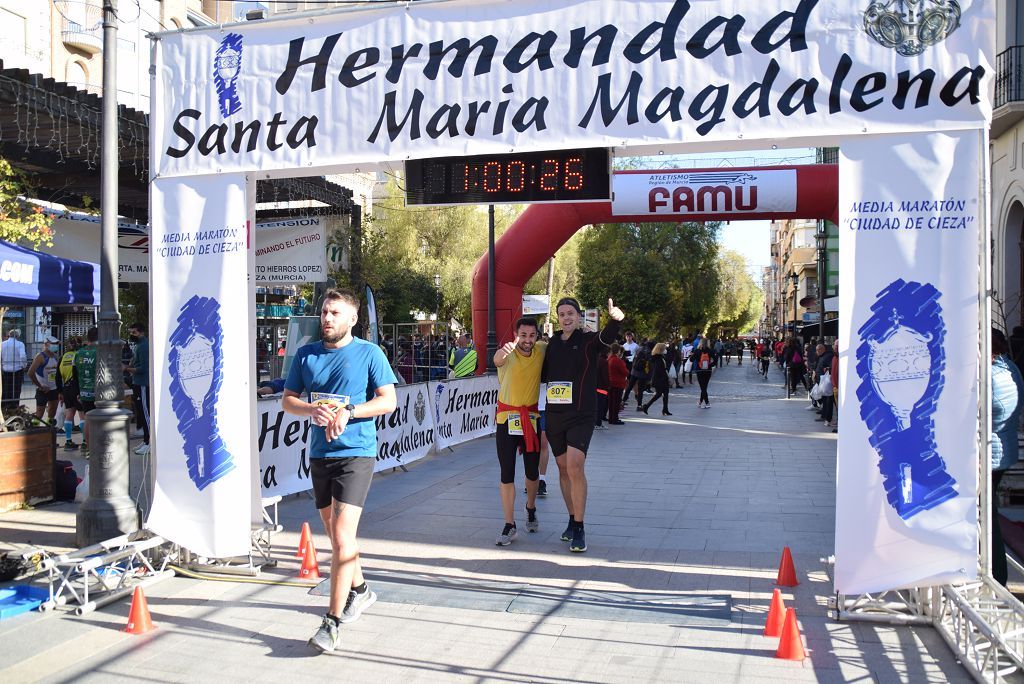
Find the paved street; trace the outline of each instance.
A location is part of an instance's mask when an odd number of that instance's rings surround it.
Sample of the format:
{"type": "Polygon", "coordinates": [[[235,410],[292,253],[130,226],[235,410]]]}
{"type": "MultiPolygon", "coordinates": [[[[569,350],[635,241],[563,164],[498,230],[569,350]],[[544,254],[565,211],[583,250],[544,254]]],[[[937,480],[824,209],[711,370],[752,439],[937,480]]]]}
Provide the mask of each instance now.
{"type": "MultiPolygon", "coordinates": [[[[572,554],[558,538],[567,521],[553,461],[548,471],[549,495],[539,501],[540,533],[525,533],[521,481],[517,482],[520,535],[510,547],[493,546],[501,524],[493,441],[483,438],[374,481],[361,528],[365,572],[381,598],[357,623],[343,627],[341,648],[332,655],[313,656],[304,643],[318,625],[327,601],[299,587],[237,581],[215,582],[176,577],[147,591],[157,631],[142,637],[123,634],[128,600],[84,617],[34,613],[0,622],[0,681],[263,681],[498,682],[788,682],[801,681],[954,682],[970,680],[934,630],[836,622],[826,614],[832,583],[821,560],[833,550],[836,440],[799,398],[787,400],[778,369],[767,382],[735,361],[713,376],[710,411],[696,409],[697,385],[673,391],[668,418],[653,406],[649,418],[627,407],[626,425],[596,432],[588,459],[587,554],[572,554]],[[802,664],[773,658],[778,641],[761,635],[782,548],[789,545],[794,553],[800,586],[782,592],[788,606],[796,608],[809,657],[802,664]]],[[[74,504],[0,514],[0,547],[32,541],[63,549],[73,545],[74,504]]],[[[298,566],[294,553],[303,520],[319,530],[311,499],[302,494],[282,502],[280,513],[287,532],[274,537],[279,568],[263,574],[263,582],[296,577],[298,566]]],[[[322,573],[326,574],[328,541],[318,533],[322,573]]]]}

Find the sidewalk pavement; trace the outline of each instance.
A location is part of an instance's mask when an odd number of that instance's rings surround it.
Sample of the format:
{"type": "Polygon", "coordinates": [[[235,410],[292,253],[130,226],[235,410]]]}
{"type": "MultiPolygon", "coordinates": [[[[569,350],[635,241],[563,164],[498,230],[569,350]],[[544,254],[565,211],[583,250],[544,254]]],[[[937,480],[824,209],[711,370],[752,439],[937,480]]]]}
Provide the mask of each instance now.
{"type": "MultiPolygon", "coordinates": [[[[288,681],[473,682],[841,682],[965,682],[971,680],[933,629],[836,622],[826,612],[833,585],[820,559],[833,553],[836,435],[814,422],[803,398],[786,399],[779,371],[763,381],[748,363],[716,371],[710,386],[712,409],[698,410],[696,385],[672,391],[669,417],[639,414],[630,403],[623,415],[627,424],[596,432],[588,458],[587,554],[572,554],[558,538],[567,520],[553,460],[548,471],[549,496],[538,500],[539,534],[526,534],[522,480],[517,481],[518,538],[508,548],[493,545],[502,526],[493,440],[481,439],[375,479],[359,530],[365,574],[381,598],[355,623],[343,627],[339,651],[315,656],[305,645],[326,609],[326,599],[302,588],[245,581],[204,581],[176,576],[146,591],[157,630],[143,637],[123,634],[129,603],[126,599],[88,616],[31,613],[0,622],[0,681],[288,681]],[[792,548],[800,585],[782,592],[788,607],[795,607],[809,657],[802,663],[774,659],[778,640],[761,636],[783,546],[792,548]]],[[[0,514],[0,547],[30,539],[63,549],[73,545],[75,504],[0,514]]],[[[287,532],[273,537],[278,568],[262,573],[261,582],[297,576],[294,554],[302,521],[311,522],[324,576],[329,568],[327,542],[310,498],[301,494],[282,501],[279,514],[287,532]]]]}

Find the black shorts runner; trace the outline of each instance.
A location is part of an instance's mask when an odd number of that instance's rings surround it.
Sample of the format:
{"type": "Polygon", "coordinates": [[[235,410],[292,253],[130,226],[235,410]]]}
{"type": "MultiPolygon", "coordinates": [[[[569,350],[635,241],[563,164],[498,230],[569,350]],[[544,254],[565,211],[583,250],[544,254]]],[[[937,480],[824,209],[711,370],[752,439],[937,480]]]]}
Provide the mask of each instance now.
{"type": "Polygon", "coordinates": [[[78,403],[78,409],[85,413],[92,411],[95,407],[94,400],[87,400],[79,398],[78,403]]]}
{"type": "Polygon", "coordinates": [[[343,458],[310,458],[311,476],[316,508],[320,509],[330,507],[333,499],[354,506],[363,507],[366,499],[373,475],[376,459],[372,457],[347,457],[343,458]]]}
{"type": "Polygon", "coordinates": [[[50,402],[59,400],[59,393],[57,389],[47,390],[37,388],[35,397],[37,408],[45,407],[50,402]]]}
{"type": "Polygon", "coordinates": [[[576,448],[586,454],[592,437],[595,425],[594,414],[582,414],[574,412],[564,413],[554,413],[547,410],[546,421],[546,432],[548,443],[556,457],[565,454],[569,446],[576,448]]]}
{"type": "Polygon", "coordinates": [[[539,476],[539,451],[527,452],[525,445],[525,437],[520,435],[509,435],[507,422],[498,424],[496,430],[496,447],[500,468],[500,481],[504,484],[514,483],[515,467],[519,452],[523,452],[524,471],[527,480],[537,480],[539,476]]]}

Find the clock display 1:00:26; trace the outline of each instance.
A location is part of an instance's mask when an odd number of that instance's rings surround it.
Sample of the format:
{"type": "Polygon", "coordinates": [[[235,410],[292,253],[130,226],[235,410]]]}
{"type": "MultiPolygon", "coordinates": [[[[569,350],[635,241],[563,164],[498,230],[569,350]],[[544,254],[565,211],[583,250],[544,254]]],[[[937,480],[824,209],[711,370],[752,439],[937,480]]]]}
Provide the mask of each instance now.
{"type": "Polygon", "coordinates": [[[482,191],[486,193],[517,192],[536,190],[543,192],[578,191],[585,187],[584,160],[579,156],[562,159],[545,159],[537,163],[529,163],[520,160],[494,161],[471,163],[456,163],[452,165],[451,193],[470,193],[482,191]]]}

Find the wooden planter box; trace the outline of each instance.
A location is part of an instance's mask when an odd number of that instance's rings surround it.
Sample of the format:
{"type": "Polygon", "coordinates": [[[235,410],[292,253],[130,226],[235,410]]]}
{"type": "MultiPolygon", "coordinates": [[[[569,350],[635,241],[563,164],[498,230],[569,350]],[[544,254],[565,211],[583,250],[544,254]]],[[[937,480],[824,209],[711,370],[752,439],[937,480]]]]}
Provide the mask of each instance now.
{"type": "Polygon", "coordinates": [[[56,455],[56,436],[53,430],[48,428],[36,428],[25,431],[0,432],[0,512],[12,509],[26,503],[31,504],[52,499],[54,495],[54,466],[56,455]]]}

